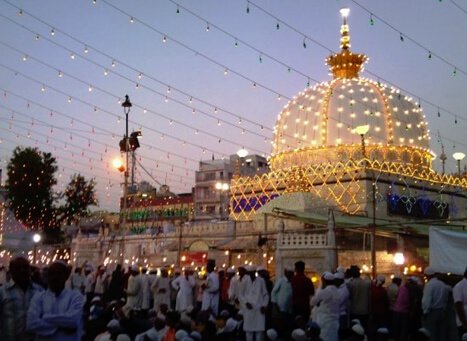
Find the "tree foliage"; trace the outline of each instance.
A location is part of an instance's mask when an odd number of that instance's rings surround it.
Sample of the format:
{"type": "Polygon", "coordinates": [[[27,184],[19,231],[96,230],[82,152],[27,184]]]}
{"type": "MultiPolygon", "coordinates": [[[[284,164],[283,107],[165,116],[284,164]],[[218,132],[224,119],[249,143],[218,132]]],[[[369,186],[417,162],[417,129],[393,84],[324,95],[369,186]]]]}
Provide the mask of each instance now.
{"type": "Polygon", "coordinates": [[[77,222],[79,218],[89,215],[88,207],[92,205],[97,205],[98,201],[95,195],[95,183],[94,179],[87,181],[81,174],[74,174],[64,193],[65,203],[62,208],[63,214],[63,218],[69,225],[73,222],[77,222]]]}
{"type": "Polygon", "coordinates": [[[81,217],[87,215],[87,208],[98,203],[95,194],[95,183],[94,179],[87,181],[81,174],[74,174],[63,193],[54,192],[54,187],[57,183],[55,175],[58,169],[56,160],[51,153],[41,152],[37,148],[25,147],[16,147],[7,167],[7,176],[6,187],[8,195],[9,205],[18,220],[27,227],[31,229],[44,231],[45,242],[54,243],[61,242],[63,237],[60,227],[64,222],[68,223],[75,222],[81,217]]]}
{"type": "Polygon", "coordinates": [[[51,153],[40,152],[37,148],[28,148],[16,147],[7,167],[8,178],[6,182],[6,186],[8,193],[9,204],[18,220],[26,226],[32,229],[40,229],[56,226],[55,221],[55,211],[53,207],[54,199],[52,187],[57,184],[55,173],[57,170],[57,165],[56,160],[51,153]]]}

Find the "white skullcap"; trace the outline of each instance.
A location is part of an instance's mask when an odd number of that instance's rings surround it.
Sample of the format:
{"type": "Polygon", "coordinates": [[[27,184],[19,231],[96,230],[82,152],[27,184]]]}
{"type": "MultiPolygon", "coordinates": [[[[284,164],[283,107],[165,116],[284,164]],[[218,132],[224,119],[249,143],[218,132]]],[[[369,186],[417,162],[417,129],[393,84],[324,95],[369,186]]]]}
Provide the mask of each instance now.
{"type": "Polygon", "coordinates": [[[380,334],[388,335],[389,334],[389,330],[386,328],[379,328],[378,330],[377,328],[377,333],[380,334]]]}
{"type": "Polygon", "coordinates": [[[175,334],[175,339],[176,341],[180,341],[185,338],[189,336],[189,335],[185,330],[181,329],[179,329],[175,334]]]}
{"type": "Polygon", "coordinates": [[[225,325],[224,330],[224,332],[228,333],[232,332],[237,329],[238,325],[238,323],[235,319],[231,318],[228,318],[225,325]]]}
{"type": "Polygon", "coordinates": [[[345,274],[342,272],[336,272],[334,275],[335,278],[337,279],[341,279],[341,280],[345,279],[345,274]]]}
{"type": "Polygon", "coordinates": [[[307,339],[307,337],[305,331],[301,329],[296,329],[292,332],[291,336],[294,341],[306,341],[307,339]]]}
{"type": "Polygon", "coordinates": [[[101,300],[102,299],[98,296],[96,296],[92,298],[91,303],[100,302],[101,300]]]}
{"type": "Polygon", "coordinates": [[[134,264],[131,266],[131,270],[134,271],[139,271],[138,265],[134,264]]]}
{"type": "Polygon", "coordinates": [[[126,334],[119,334],[117,337],[116,341],[131,341],[130,337],[126,334]]]}
{"type": "Polygon", "coordinates": [[[463,341],[467,341],[467,333],[464,333],[462,336],[461,340],[463,341]]]}
{"type": "Polygon", "coordinates": [[[261,271],[265,271],[266,269],[262,266],[258,266],[256,270],[257,272],[261,271]]]}
{"type": "Polygon", "coordinates": [[[164,321],[166,320],[166,316],[160,312],[158,313],[157,313],[156,317],[161,320],[164,321]]]}
{"type": "Polygon", "coordinates": [[[428,266],[428,267],[425,268],[424,273],[425,275],[430,276],[434,275],[435,273],[434,269],[428,266]]]}
{"type": "Polygon", "coordinates": [[[325,271],[327,272],[324,272],[322,277],[326,280],[331,281],[335,279],[335,277],[332,273],[325,271]]]}
{"type": "Polygon", "coordinates": [[[365,333],[364,328],[358,323],[359,324],[354,324],[352,327],[352,331],[356,333],[358,335],[359,335],[363,336],[365,333]]]}
{"type": "Polygon", "coordinates": [[[118,320],[114,319],[113,319],[111,320],[110,320],[106,326],[109,329],[116,329],[120,328],[120,324],[118,320]]]}
{"type": "Polygon", "coordinates": [[[256,271],[256,267],[252,265],[249,265],[245,267],[246,271],[248,272],[252,272],[256,271]]]}
{"type": "Polygon", "coordinates": [[[351,324],[361,324],[360,320],[358,319],[352,319],[351,322],[351,324]]]}
{"type": "Polygon", "coordinates": [[[378,275],[376,278],[377,283],[384,283],[385,281],[385,276],[383,275],[378,275]]]}
{"type": "Polygon", "coordinates": [[[202,340],[202,335],[197,331],[192,331],[190,334],[191,338],[193,338],[195,340],[202,340]]]}
{"type": "Polygon", "coordinates": [[[341,266],[339,266],[336,270],[337,273],[341,273],[345,274],[345,268],[341,266]]]}
{"type": "Polygon", "coordinates": [[[278,336],[277,332],[276,331],[276,330],[271,328],[266,331],[266,334],[269,339],[269,340],[273,341],[277,340],[278,336]]]}
{"type": "Polygon", "coordinates": [[[235,273],[235,270],[229,267],[226,271],[228,273],[235,273]]]}
{"type": "Polygon", "coordinates": [[[193,312],[194,308],[192,305],[190,305],[188,306],[187,307],[185,311],[187,311],[185,312],[189,314],[193,312]]]}
{"type": "Polygon", "coordinates": [[[184,313],[182,313],[180,319],[180,323],[181,323],[187,326],[191,326],[192,321],[190,317],[184,313]]]}

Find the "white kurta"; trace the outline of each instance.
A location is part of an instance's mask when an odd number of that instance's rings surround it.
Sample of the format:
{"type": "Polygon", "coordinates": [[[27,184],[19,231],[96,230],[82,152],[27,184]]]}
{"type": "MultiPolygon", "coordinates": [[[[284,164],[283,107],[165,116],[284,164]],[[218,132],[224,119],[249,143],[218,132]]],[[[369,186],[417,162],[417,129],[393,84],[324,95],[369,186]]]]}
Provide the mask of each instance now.
{"type": "Polygon", "coordinates": [[[153,294],[154,304],[154,309],[158,312],[161,304],[166,304],[170,309],[170,279],[167,277],[156,277],[151,287],[151,290],[153,294]]]}
{"type": "Polygon", "coordinates": [[[188,276],[187,279],[184,275],[178,277],[172,281],[172,287],[176,290],[178,290],[176,300],[176,305],[175,310],[181,312],[186,310],[188,306],[193,306],[193,289],[195,285],[195,280],[193,276],[188,276]]]}
{"type": "Polygon", "coordinates": [[[128,280],[127,295],[127,301],[124,308],[125,312],[126,312],[132,309],[140,309],[142,305],[142,289],[141,278],[139,275],[135,276],[131,275],[128,280]]]}
{"type": "Polygon", "coordinates": [[[330,341],[337,341],[338,339],[339,318],[340,310],[340,302],[337,288],[333,285],[328,285],[327,287],[318,291],[311,301],[311,306],[317,306],[316,313],[316,322],[321,328],[320,336],[323,340],[330,341]]]}
{"type": "Polygon", "coordinates": [[[229,301],[231,304],[235,304],[235,300],[238,299],[239,282],[239,278],[240,277],[236,276],[231,279],[228,291],[228,295],[229,301]]]}
{"type": "Polygon", "coordinates": [[[150,288],[150,279],[149,275],[145,274],[140,274],[141,282],[141,297],[142,295],[141,302],[141,308],[146,310],[150,308],[151,291],[150,288]]]}
{"type": "Polygon", "coordinates": [[[207,276],[206,287],[203,292],[202,301],[202,305],[201,310],[207,310],[210,308],[213,315],[217,316],[218,312],[219,296],[219,282],[218,273],[212,272],[207,276]]]}
{"type": "Polygon", "coordinates": [[[237,292],[236,292],[239,303],[238,309],[243,312],[245,308],[245,295],[247,291],[247,289],[251,284],[251,279],[249,275],[245,275],[241,278],[239,277],[237,285],[237,292]]]}
{"type": "Polygon", "coordinates": [[[243,317],[244,319],[243,328],[245,332],[254,332],[265,331],[265,313],[261,313],[261,307],[267,308],[269,300],[269,295],[264,281],[261,277],[257,277],[252,281],[246,281],[244,291],[241,299],[244,306],[243,310],[243,317]],[[250,310],[247,306],[247,303],[251,304],[252,308],[250,310]]]}
{"type": "Polygon", "coordinates": [[[49,290],[36,294],[32,299],[29,308],[27,318],[27,329],[35,334],[35,340],[39,341],[43,340],[54,341],[80,341],[83,329],[82,322],[83,307],[85,302],[84,298],[78,291],[69,289],[64,289],[58,296],[49,290]]]}

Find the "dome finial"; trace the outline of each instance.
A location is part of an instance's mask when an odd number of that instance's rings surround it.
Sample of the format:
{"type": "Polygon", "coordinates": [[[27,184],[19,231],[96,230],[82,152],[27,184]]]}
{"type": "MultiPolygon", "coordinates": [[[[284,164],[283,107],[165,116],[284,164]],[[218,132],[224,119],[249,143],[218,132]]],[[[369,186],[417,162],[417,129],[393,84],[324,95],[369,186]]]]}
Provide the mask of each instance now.
{"type": "Polygon", "coordinates": [[[367,57],[362,54],[355,54],[350,51],[350,42],[349,27],[347,23],[347,18],[350,12],[350,8],[341,8],[340,13],[343,19],[343,23],[340,31],[341,35],[340,42],[341,52],[330,56],[327,58],[326,62],[334,76],[334,79],[347,79],[358,78],[363,64],[367,61],[367,57]]]}
{"type": "Polygon", "coordinates": [[[349,14],[350,10],[349,8],[343,8],[339,11],[343,19],[343,23],[341,27],[341,38],[340,40],[341,44],[340,46],[342,50],[347,50],[351,47],[350,42],[349,28],[347,24],[347,18],[349,14]]]}

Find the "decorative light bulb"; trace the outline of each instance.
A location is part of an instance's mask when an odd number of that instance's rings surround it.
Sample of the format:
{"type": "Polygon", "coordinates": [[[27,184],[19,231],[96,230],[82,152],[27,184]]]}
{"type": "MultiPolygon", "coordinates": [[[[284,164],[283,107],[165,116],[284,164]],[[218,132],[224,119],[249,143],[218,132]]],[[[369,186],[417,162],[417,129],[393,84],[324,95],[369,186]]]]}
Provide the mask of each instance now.
{"type": "Polygon", "coordinates": [[[343,18],[347,18],[349,14],[350,10],[349,8],[342,8],[341,10],[340,8],[340,13],[343,18]]]}

